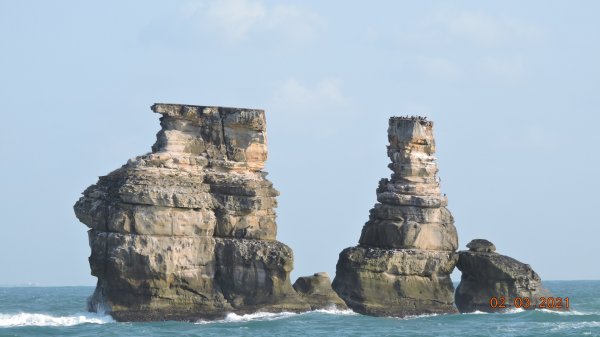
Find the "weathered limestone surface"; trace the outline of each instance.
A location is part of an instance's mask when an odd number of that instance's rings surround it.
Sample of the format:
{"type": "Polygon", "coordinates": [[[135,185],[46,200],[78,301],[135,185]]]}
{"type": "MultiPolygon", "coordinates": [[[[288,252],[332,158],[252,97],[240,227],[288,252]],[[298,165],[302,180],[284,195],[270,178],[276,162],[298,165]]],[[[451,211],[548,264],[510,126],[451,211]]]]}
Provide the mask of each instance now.
{"type": "Polygon", "coordinates": [[[393,172],[391,179],[382,179],[377,190],[377,203],[370,212],[369,221],[364,225],[358,246],[345,249],[340,255],[333,287],[350,308],[360,313],[379,316],[401,316],[431,313],[447,313],[456,312],[453,302],[453,286],[449,275],[456,264],[458,240],[453,218],[447,207],[447,198],[440,193],[439,182],[436,176],[438,169],[434,158],[435,144],[433,133],[433,123],[420,117],[392,117],[389,122],[388,137],[389,141],[388,154],[392,162],[389,167],[393,172]]]}
{"type": "Polygon", "coordinates": [[[338,309],[349,309],[344,302],[334,291],[331,286],[331,281],[328,274],[325,272],[320,272],[310,276],[303,276],[298,278],[293,285],[294,289],[299,293],[306,302],[310,304],[312,310],[323,309],[329,309],[333,308],[338,309]]]}
{"type": "Polygon", "coordinates": [[[293,267],[293,256],[290,248],[276,240],[275,209],[277,192],[261,170],[267,157],[265,112],[260,110],[168,104],[154,104],[151,110],[162,115],[161,127],[151,153],[135,158],[89,187],[74,207],[78,219],[89,227],[90,263],[92,274],[98,278],[96,291],[89,301],[90,310],[105,310],[118,320],[190,320],[221,317],[228,312],[244,313],[259,309],[269,311],[296,311],[310,308],[292,288],[289,275],[293,267]]]}
{"type": "MultiPolygon", "coordinates": [[[[529,298],[530,306],[523,309],[533,309],[539,306],[541,297],[547,297],[551,296],[550,292],[542,286],[542,281],[536,272],[527,264],[522,263],[510,257],[495,253],[495,247],[491,242],[481,239],[475,239],[468,244],[469,251],[460,251],[457,266],[462,273],[461,281],[456,290],[455,297],[456,305],[460,312],[470,312],[477,311],[490,312],[502,310],[501,308],[491,306],[489,300],[493,297],[506,299],[503,303],[507,309],[514,308],[515,298],[529,298]]],[[[520,305],[524,302],[516,302],[520,305]]]]}

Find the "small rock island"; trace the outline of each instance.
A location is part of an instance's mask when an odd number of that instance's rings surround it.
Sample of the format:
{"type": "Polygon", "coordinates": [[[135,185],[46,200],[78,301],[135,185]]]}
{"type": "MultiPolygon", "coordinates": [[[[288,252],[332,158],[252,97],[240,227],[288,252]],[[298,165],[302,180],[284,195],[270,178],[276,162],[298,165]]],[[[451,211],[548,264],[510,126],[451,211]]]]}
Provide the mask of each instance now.
{"type": "MultiPolygon", "coordinates": [[[[457,267],[462,273],[461,280],[456,290],[455,297],[456,305],[460,312],[472,312],[476,311],[489,312],[496,312],[505,309],[515,308],[515,302],[518,308],[529,309],[534,309],[544,305],[542,298],[552,297],[549,291],[543,287],[540,277],[530,266],[507,256],[496,253],[496,246],[491,242],[484,239],[476,239],[467,244],[468,251],[460,251],[457,267]]],[[[562,304],[561,308],[550,307],[547,309],[558,310],[568,309],[562,304]]]]}
{"type": "Polygon", "coordinates": [[[336,295],[329,284],[324,284],[321,275],[313,288],[319,289],[317,298],[307,289],[301,296],[293,289],[289,276],[293,266],[293,254],[290,248],[276,240],[276,191],[262,170],[267,158],[266,127],[265,115],[263,110],[169,104],[153,104],[152,111],[161,114],[161,127],[151,153],[135,158],[89,187],[74,207],[77,218],[89,227],[90,265],[92,274],[98,278],[97,286],[87,305],[91,311],[106,311],[119,321],[193,320],[219,318],[230,312],[245,313],[260,311],[302,311],[334,305],[336,295]]]}

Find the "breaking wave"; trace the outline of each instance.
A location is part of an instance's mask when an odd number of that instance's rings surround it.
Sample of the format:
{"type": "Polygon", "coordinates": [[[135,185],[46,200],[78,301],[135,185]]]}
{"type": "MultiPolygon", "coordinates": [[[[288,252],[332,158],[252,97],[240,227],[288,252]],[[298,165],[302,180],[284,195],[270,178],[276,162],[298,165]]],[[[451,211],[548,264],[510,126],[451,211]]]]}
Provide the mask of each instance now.
{"type": "Polygon", "coordinates": [[[525,312],[526,310],[522,308],[509,308],[509,309],[502,311],[499,313],[508,314],[515,314],[525,312]]]}
{"type": "Polygon", "coordinates": [[[431,313],[429,314],[412,315],[408,315],[403,317],[388,317],[390,318],[404,320],[410,320],[426,318],[434,317],[442,315],[446,315],[445,314],[431,313]]]}
{"type": "Polygon", "coordinates": [[[490,313],[486,312],[477,310],[473,312],[463,313],[460,314],[464,315],[475,315],[488,314],[490,313]]]}
{"type": "Polygon", "coordinates": [[[333,307],[325,309],[321,309],[299,313],[287,312],[272,313],[266,312],[255,312],[257,313],[239,315],[234,313],[229,313],[224,319],[212,321],[202,320],[196,322],[196,324],[230,323],[256,321],[270,321],[314,313],[317,313],[331,315],[359,315],[349,309],[343,310],[333,307]]]}
{"type": "Polygon", "coordinates": [[[196,324],[203,324],[226,323],[237,322],[260,321],[270,321],[280,319],[282,319],[293,316],[298,315],[298,314],[290,312],[271,313],[265,312],[255,312],[257,313],[239,315],[234,313],[229,313],[225,318],[221,320],[209,321],[201,320],[196,322],[196,324]]]}
{"type": "Polygon", "coordinates": [[[349,309],[339,309],[335,307],[330,307],[332,308],[322,309],[318,309],[310,312],[322,313],[324,314],[335,315],[359,315],[353,311],[349,309]]]}

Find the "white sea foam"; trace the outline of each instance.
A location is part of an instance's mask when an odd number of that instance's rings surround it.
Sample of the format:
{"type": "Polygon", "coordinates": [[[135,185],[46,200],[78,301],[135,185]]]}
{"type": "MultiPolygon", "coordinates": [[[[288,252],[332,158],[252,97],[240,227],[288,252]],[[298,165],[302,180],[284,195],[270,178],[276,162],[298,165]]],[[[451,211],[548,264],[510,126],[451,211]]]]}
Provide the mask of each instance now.
{"type": "Polygon", "coordinates": [[[600,322],[594,321],[590,321],[586,322],[563,322],[547,324],[552,326],[549,331],[571,330],[577,329],[592,328],[596,328],[600,327],[600,322]]]}
{"type": "MultiPolygon", "coordinates": [[[[572,310],[568,311],[560,311],[545,309],[535,309],[541,312],[551,314],[569,316],[575,316],[596,315],[600,315],[600,313],[596,313],[592,312],[591,313],[572,310]]],[[[507,314],[511,314],[520,313],[526,310],[522,308],[512,308],[510,309],[496,312],[496,313],[507,314]]],[[[463,313],[463,315],[469,315],[488,314],[492,314],[492,313],[480,311],[476,311],[467,313],[463,313]]]]}
{"type": "Polygon", "coordinates": [[[297,315],[296,313],[288,312],[273,313],[263,312],[257,312],[250,314],[240,315],[233,313],[228,314],[224,320],[224,321],[229,322],[243,322],[257,320],[261,320],[268,321],[286,318],[297,315]]]}
{"type": "Polygon", "coordinates": [[[473,315],[492,314],[513,314],[520,313],[525,311],[525,309],[521,308],[511,308],[504,310],[500,310],[493,312],[486,312],[477,310],[473,312],[461,313],[463,315],[473,315]]]}
{"type": "Polygon", "coordinates": [[[250,314],[239,315],[234,313],[229,313],[224,319],[211,321],[201,320],[197,321],[196,324],[230,323],[256,321],[269,321],[287,318],[312,313],[318,313],[332,315],[338,315],[342,316],[347,315],[359,315],[350,309],[342,310],[335,307],[331,307],[329,308],[316,310],[299,313],[287,312],[274,313],[264,312],[258,312],[250,314]]]}
{"type": "Polygon", "coordinates": [[[467,313],[462,313],[465,315],[475,315],[488,314],[490,313],[486,312],[477,310],[476,311],[467,313]]]}
{"type": "MultiPolygon", "coordinates": [[[[424,318],[440,316],[441,315],[440,314],[436,314],[435,313],[433,314],[425,314],[419,315],[407,316],[403,318],[405,319],[411,319],[424,318]]],[[[442,315],[446,315],[445,314],[441,314],[442,315]]]]}
{"type": "Polygon", "coordinates": [[[0,313],[0,328],[27,326],[72,326],[86,323],[95,324],[103,324],[113,322],[112,318],[109,316],[100,315],[89,313],[74,314],[70,316],[54,316],[38,313],[28,313],[6,314],[0,313]]]}
{"type": "Polygon", "coordinates": [[[358,315],[358,314],[349,309],[344,309],[344,310],[336,308],[337,307],[330,307],[330,308],[314,310],[313,312],[322,313],[332,315],[358,315]]]}
{"type": "Polygon", "coordinates": [[[240,315],[233,313],[229,313],[223,320],[207,321],[201,320],[196,322],[198,324],[224,323],[240,322],[259,321],[270,321],[274,320],[287,318],[298,314],[290,312],[271,313],[265,312],[256,312],[256,313],[240,315]]]}
{"type": "Polygon", "coordinates": [[[502,311],[502,313],[507,314],[512,314],[521,313],[525,311],[525,309],[521,308],[511,308],[504,311],[502,311]]]}
{"type": "Polygon", "coordinates": [[[430,314],[412,315],[408,315],[403,317],[399,317],[387,316],[387,318],[397,319],[404,320],[409,320],[425,318],[438,316],[441,314],[432,313],[434,314],[430,314]]]}
{"type": "Polygon", "coordinates": [[[567,316],[579,316],[594,315],[598,315],[599,313],[592,312],[590,313],[577,311],[573,310],[567,311],[561,311],[545,309],[536,309],[538,310],[545,313],[560,315],[567,316]]]}

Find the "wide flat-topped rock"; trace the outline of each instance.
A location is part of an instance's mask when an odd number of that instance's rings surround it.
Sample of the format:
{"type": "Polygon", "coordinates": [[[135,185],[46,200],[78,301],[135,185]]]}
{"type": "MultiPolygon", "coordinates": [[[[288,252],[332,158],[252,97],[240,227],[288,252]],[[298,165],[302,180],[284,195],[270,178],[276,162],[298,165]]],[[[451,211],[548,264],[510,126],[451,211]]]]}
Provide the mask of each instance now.
{"type": "Polygon", "coordinates": [[[277,227],[275,209],[277,192],[261,170],[267,157],[266,123],[263,110],[171,104],[154,104],[152,110],[161,114],[161,127],[151,153],[130,160],[120,168],[100,178],[97,183],[87,188],[74,207],[78,219],[89,227],[90,263],[92,274],[98,278],[97,287],[89,302],[90,310],[105,310],[118,320],[192,320],[221,317],[228,312],[277,311],[299,311],[311,308],[293,289],[289,277],[293,264],[293,255],[290,248],[276,240],[277,227]]]}

